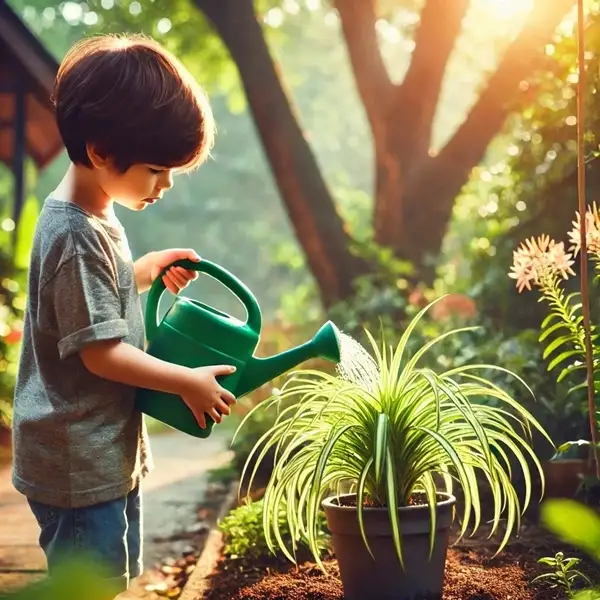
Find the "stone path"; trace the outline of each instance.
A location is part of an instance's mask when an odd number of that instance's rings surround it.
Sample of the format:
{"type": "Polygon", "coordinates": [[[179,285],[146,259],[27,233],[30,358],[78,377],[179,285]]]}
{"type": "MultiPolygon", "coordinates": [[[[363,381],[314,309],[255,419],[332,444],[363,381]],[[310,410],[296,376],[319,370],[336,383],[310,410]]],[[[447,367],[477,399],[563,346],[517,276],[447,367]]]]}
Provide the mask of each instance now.
{"type": "MultiPolygon", "coordinates": [[[[176,535],[197,524],[196,506],[201,502],[207,486],[207,471],[228,464],[231,455],[227,445],[229,437],[226,431],[220,432],[216,429],[208,439],[197,439],[179,432],[153,434],[151,443],[156,467],[145,481],[143,488],[145,538],[144,543],[145,566],[149,568],[167,553],[177,553],[188,541],[176,535]]],[[[11,464],[0,464],[0,594],[44,576],[45,568],[45,558],[37,545],[38,527],[30,512],[25,500],[11,485],[11,464]]],[[[126,595],[127,598],[141,598],[146,596],[139,586],[126,595]]]]}

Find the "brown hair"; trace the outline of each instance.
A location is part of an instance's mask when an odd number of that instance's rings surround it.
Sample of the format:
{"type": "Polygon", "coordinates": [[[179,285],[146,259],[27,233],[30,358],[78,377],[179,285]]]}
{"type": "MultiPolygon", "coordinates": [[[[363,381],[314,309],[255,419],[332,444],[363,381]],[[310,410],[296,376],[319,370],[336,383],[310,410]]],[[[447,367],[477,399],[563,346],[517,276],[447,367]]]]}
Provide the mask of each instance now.
{"type": "Polygon", "coordinates": [[[209,103],[200,87],[179,60],[153,40],[141,35],[102,35],[84,39],[73,46],[62,61],[56,79],[53,99],[55,104],[58,127],[71,161],[91,167],[85,144],[93,146],[100,155],[111,158],[122,173],[134,164],[153,164],[166,167],[178,167],[189,170],[201,164],[207,157],[213,145],[215,125],[209,103]]]}

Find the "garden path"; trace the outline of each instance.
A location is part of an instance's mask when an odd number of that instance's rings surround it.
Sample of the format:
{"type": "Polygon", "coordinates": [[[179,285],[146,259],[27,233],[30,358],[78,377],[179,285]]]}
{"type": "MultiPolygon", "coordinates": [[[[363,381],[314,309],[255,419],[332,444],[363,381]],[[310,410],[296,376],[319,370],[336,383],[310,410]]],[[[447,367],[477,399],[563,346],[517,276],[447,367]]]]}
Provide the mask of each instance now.
{"type": "MultiPolygon", "coordinates": [[[[208,439],[197,439],[182,433],[173,431],[158,433],[151,436],[151,441],[155,464],[155,468],[145,481],[143,488],[145,530],[144,551],[145,564],[148,570],[164,556],[181,552],[189,542],[189,536],[179,535],[198,526],[197,506],[201,503],[209,484],[207,475],[210,470],[224,466],[229,462],[231,455],[227,446],[229,438],[228,432],[215,430],[208,439]]],[[[46,567],[45,558],[38,546],[38,526],[31,514],[24,497],[13,488],[11,481],[11,466],[9,462],[0,463],[0,594],[15,589],[44,576],[46,567]]],[[[150,597],[139,584],[127,594],[125,598],[141,598],[150,597]]]]}

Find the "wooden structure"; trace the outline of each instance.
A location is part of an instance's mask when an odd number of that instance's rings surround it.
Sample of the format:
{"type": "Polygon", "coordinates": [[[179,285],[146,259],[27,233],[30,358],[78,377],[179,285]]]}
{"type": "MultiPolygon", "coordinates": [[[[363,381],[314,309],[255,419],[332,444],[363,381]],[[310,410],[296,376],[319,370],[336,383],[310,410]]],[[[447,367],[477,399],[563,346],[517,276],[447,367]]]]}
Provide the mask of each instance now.
{"type": "Polygon", "coordinates": [[[62,149],[62,143],[54,116],[51,97],[58,64],[37,38],[27,27],[4,0],[0,0],[0,161],[6,164],[14,176],[14,192],[13,219],[18,222],[24,202],[24,164],[29,155],[38,168],[43,168],[51,162],[62,149]]]}

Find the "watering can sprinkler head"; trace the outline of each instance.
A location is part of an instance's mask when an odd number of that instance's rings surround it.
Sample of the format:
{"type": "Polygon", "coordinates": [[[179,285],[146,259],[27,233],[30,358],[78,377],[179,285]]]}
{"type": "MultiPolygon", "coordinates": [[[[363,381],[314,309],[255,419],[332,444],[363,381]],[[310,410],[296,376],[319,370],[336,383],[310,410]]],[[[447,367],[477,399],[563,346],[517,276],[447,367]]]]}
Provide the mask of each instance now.
{"type": "Polygon", "coordinates": [[[318,331],[311,342],[317,356],[335,363],[340,363],[340,332],[333,322],[328,321],[318,331]]]}

